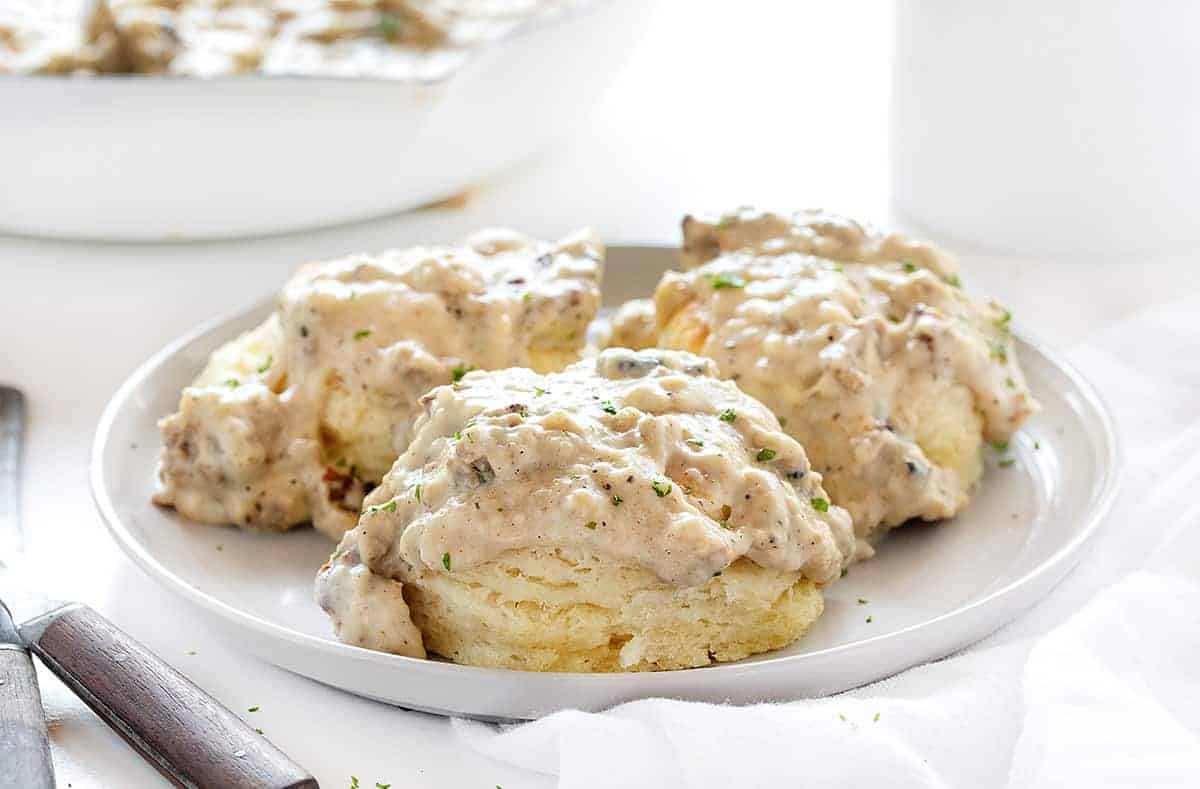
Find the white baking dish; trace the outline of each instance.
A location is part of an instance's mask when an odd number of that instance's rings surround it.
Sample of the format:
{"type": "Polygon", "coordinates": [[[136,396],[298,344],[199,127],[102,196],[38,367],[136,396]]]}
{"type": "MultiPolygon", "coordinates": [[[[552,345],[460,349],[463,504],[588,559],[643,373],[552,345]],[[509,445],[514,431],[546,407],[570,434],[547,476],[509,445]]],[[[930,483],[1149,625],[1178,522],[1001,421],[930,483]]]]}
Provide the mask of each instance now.
{"type": "Polygon", "coordinates": [[[253,76],[201,79],[117,75],[89,77],[0,77],[0,232],[43,236],[113,240],[205,239],[275,233],[369,218],[448,197],[522,160],[571,129],[617,74],[630,50],[643,4],[635,0],[595,0],[572,11],[546,19],[480,49],[452,76],[427,84],[383,80],[253,76]]]}

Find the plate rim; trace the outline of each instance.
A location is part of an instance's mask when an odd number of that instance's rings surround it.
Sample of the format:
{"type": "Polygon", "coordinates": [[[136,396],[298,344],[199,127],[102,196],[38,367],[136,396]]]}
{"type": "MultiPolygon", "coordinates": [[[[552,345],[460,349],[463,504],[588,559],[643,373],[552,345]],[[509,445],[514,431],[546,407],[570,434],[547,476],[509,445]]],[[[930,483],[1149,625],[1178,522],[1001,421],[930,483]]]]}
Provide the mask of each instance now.
{"type": "MultiPolygon", "coordinates": [[[[184,347],[227,324],[271,306],[274,296],[245,307],[232,309],[201,322],[147,358],[124,380],[105,406],[93,436],[88,468],[89,488],[93,502],[109,534],[128,557],[160,586],[235,625],[336,657],[350,657],[393,668],[404,667],[451,678],[467,676],[504,678],[542,676],[570,677],[573,681],[614,687],[628,683],[640,673],[536,672],[474,666],[391,654],[343,643],[295,630],[229,604],[197,588],[164,566],[130,531],[110,497],[103,461],[117,416],[137,388],[184,347]]],[[[958,620],[965,620],[982,608],[994,606],[1066,564],[1059,578],[1071,570],[1082,549],[1091,541],[1109,513],[1118,493],[1122,458],[1121,445],[1109,406],[1093,385],[1058,352],[1023,333],[1014,333],[1015,340],[1043,357],[1075,387],[1097,421],[1103,450],[1098,490],[1083,520],[1087,522],[1072,539],[1024,574],[981,597],[901,629],[810,652],[761,658],[751,663],[744,660],[650,674],[691,675],[703,670],[705,676],[735,674],[752,666],[757,669],[831,659],[844,652],[900,641],[958,620]]],[[[669,251],[670,246],[635,244],[609,244],[609,249],[654,248],[669,251]]],[[[1006,619],[988,633],[1014,620],[1006,619]]]]}

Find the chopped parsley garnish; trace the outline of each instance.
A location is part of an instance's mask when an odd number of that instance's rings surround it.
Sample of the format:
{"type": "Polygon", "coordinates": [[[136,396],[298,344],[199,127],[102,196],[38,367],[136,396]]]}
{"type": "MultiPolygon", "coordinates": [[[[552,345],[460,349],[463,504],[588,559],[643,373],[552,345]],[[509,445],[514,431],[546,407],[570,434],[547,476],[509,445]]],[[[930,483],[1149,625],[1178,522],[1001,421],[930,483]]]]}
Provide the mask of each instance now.
{"type": "Polygon", "coordinates": [[[224,381],[225,385],[232,389],[236,389],[240,384],[238,379],[231,378],[224,381]]]}
{"type": "Polygon", "coordinates": [[[713,289],[740,288],[744,288],[746,284],[744,280],[734,275],[723,273],[707,275],[713,289]]]}
{"type": "Polygon", "coordinates": [[[257,712],[261,709],[259,705],[255,705],[248,708],[247,711],[252,713],[257,712]]]}
{"type": "Polygon", "coordinates": [[[361,340],[371,335],[372,331],[368,329],[361,329],[363,330],[356,331],[353,336],[354,341],[361,340]]]}
{"type": "Polygon", "coordinates": [[[962,286],[961,279],[956,273],[947,279],[948,284],[954,287],[961,288],[962,286]]]}
{"type": "Polygon", "coordinates": [[[528,304],[532,301],[532,293],[527,291],[523,294],[522,299],[523,303],[528,304]]]}
{"type": "Polygon", "coordinates": [[[373,505],[367,509],[367,514],[373,514],[382,511],[390,512],[393,513],[397,511],[397,503],[395,499],[393,499],[382,505],[373,505]]]}
{"type": "Polygon", "coordinates": [[[842,713],[839,712],[838,717],[839,715],[839,719],[843,721],[847,721],[847,720],[846,716],[842,713]]]}
{"type": "Polygon", "coordinates": [[[359,789],[359,780],[357,776],[352,775],[351,778],[350,789],[359,789]]]}
{"type": "Polygon", "coordinates": [[[452,437],[457,441],[461,441],[462,437],[462,435],[461,431],[456,431],[453,435],[452,437]]]}
{"type": "Polygon", "coordinates": [[[726,409],[721,411],[718,418],[723,422],[732,423],[736,420],[737,416],[736,412],[732,409],[726,409]]]}
{"type": "Polygon", "coordinates": [[[768,448],[763,448],[756,454],[756,459],[761,462],[771,461],[776,455],[776,451],[768,448]]]}
{"type": "Polygon", "coordinates": [[[386,783],[376,782],[375,787],[378,789],[391,789],[391,783],[386,783]]]}
{"type": "Polygon", "coordinates": [[[1001,362],[1002,364],[1006,364],[1008,360],[1007,349],[1001,344],[997,343],[992,346],[991,351],[991,356],[1001,362]]]}
{"type": "Polygon", "coordinates": [[[473,365],[467,366],[460,365],[452,368],[452,373],[453,381],[457,383],[469,372],[473,371],[475,368],[473,365]]]}
{"type": "Polygon", "coordinates": [[[1005,452],[1009,447],[1008,441],[1001,440],[990,442],[991,447],[997,452],[1005,452]]]}
{"type": "Polygon", "coordinates": [[[917,271],[917,266],[910,262],[906,261],[903,264],[903,268],[905,272],[911,273],[917,271]]]}
{"type": "Polygon", "coordinates": [[[865,622],[868,623],[872,623],[873,621],[873,616],[867,616],[865,622]]]}
{"type": "Polygon", "coordinates": [[[782,416],[777,416],[781,428],[785,428],[787,423],[787,418],[782,416]]]}
{"type": "Polygon", "coordinates": [[[811,499],[811,504],[814,509],[820,512],[828,512],[830,504],[827,499],[820,497],[815,497],[811,499]]]}
{"type": "Polygon", "coordinates": [[[346,467],[346,462],[345,458],[340,458],[335,462],[335,466],[340,467],[346,467]]]}
{"type": "Polygon", "coordinates": [[[613,403],[609,400],[605,400],[600,403],[601,409],[605,412],[611,414],[617,414],[617,409],[613,403]]]}
{"type": "Polygon", "coordinates": [[[451,571],[451,556],[449,552],[445,552],[442,557],[442,565],[447,571],[451,571]]]}
{"type": "Polygon", "coordinates": [[[257,368],[257,373],[261,374],[267,372],[271,367],[273,363],[273,355],[269,355],[266,361],[262,365],[257,368]]]}
{"type": "Polygon", "coordinates": [[[399,33],[401,25],[400,17],[393,13],[389,13],[385,12],[380,15],[378,26],[379,34],[383,37],[390,40],[396,38],[399,33]]]}
{"type": "Polygon", "coordinates": [[[547,391],[539,387],[535,387],[535,397],[539,397],[545,395],[547,391]]]}
{"type": "Polygon", "coordinates": [[[877,711],[873,717],[873,722],[878,722],[880,718],[880,713],[878,712],[877,711]]]}
{"type": "Polygon", "coordinates": [[[614,506],[619,506],[623,501],[622,497],[614,494],[611,499],[614,506]]]}
{"type": "Polygon", "coordinates": [[[1016,388],[1016,383],[1012,377],[1006,377],[1005,381],[1006,385],[1010,388],[1016,388]]]}
{"type": "Polygon", "coordinates": [[[857,604],[859,605],[863,605],[868,604],[869,601],[863,598],[858,598],[857,600],[857,604]]]}
{"type": "Polygon", "coordinates": [[[1040,450],[1040,441],[1035,440],[1034,445],[1034,449],[1036,450],[1040,450]]]}
{"type": "Polygon", "coordinates": [[[597,522],[593,520],[584,524],[584,527],[591,530],[595,530],[597,527],[597,522]]]}
{"type": "Polygon", "coordinates": [[[841,579],[847,576],[849,572],[848,568],[843,567],[841,571],[840,575],[841,579]]]}
{"type": "Polygon", "coordinates": [[[658,481],[652,482],[652,487],[659,498],[664,497],[670,493],[672,489],[672,485],[669,483],[658,481]]]}
{"type": "Polygon", "coordinates": [[[260,735],[261,735],[265,734],[261,728],[255,727],[254,731],[260,735]]]}
{"type": "Polygon", "coordinates": [[[414,487],[414,492],[416,501],[421,502],[422,485],[418,482],[414,487]]]}
{"type": "Polygon", "coordinates": [[[703,440],[696,438],[689,438],[685,440],[685,443],[698,449],[703,447],[703,440]]]}
{"type": "Polygon", "coordinates": [[[1010,467],[1015,464],[1015,460],[1011,458],[1006,458],[998,463],[999,467],[1004,468],[1010,467]]]}

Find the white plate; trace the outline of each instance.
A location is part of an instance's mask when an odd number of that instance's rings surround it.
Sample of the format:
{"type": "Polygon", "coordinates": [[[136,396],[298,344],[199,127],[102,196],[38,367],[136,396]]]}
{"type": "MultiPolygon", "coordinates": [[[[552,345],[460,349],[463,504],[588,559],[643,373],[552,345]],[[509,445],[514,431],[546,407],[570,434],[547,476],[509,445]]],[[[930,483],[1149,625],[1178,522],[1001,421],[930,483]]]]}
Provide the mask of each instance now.
{"type": "MultiPolygon", "coordinates": [[[[201,368],[211,350],[262,320],[270,308],[266,306],[205,324],[149,359],[118,391],[102,416],[93,448],[91,479],[95,501],[114,538],[131,558],[160,583],[194,605],[238,643],[268,661],[321,682],[403,707],[486,718],[529,719],[562,708],[600,709],[630,699],[657,696],[740,703],[826,694],[861,685],[950,653],[996,630],[1045,594],[1074,566],[1113,499],[1117,476],[1117,448],[1110,419],[1097,395],[1077,373],[1045,350],[1022,340],[1018,350],[1032,389],[1044,408],[1010,444],[1014,466],[1000,469],[991,450],[987,476],[968,508],[951,522],[902,528],[887,539],[874,560],[858,566],[826,592],[826,613],[803,639],[787,648],[732,664],[670,672],[603,675],[517,672],[469,667],[379,653],[335,642],[326,617],[313,601],[311,582],[333,545],[310,528],[282,535],[252,535],[233,529],[196,525],[150,503],[159,444],[155,420],[175,409],[179,392],[201,368]]],[[[676,252],[660,248],[611,248],[605,296],[611,304],[649,292],[676,252]]]]}
{"type": "Polygon", "coordinates": [[[450,76],[428,83],[362,79],[242,76],[208,79],[113,75],[84,78],[0,75],[0,231],[38,236],[143,241],[222,238],[282,232],[353,221],[411,208],[461,192],[513,166],[571,131],[619,74],[634,46],[648,5],[638,0],[593,0],[568,13],[551,16],[481,48],[450,76]]]}

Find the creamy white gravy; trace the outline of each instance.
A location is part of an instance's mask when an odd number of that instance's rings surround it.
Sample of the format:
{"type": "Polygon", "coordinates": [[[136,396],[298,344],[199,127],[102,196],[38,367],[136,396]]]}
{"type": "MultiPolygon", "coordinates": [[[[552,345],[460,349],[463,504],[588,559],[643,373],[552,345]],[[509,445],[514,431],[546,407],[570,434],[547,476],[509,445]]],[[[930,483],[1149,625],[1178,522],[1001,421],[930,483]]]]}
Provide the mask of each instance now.
{"type": "Polygon", "coordinates": [[[264,325],[217,352],[194,385],[184,389],[178,412],[160,421],[164,444],[156,500],[202,522],[235,524],[252,529],[285,529],[308,520],[335,539],[354,524],[364,496],[407,446],[421,396],[435,386],[451,382],[471,369],[522,366],[554,371],[579,358],[588,325],[599,307],[603,249],[588,230],[555,243],[538,241],[508,230],[481,232],[459,247],[418,247],[306,266],[283,288],[276,311],[264,325]]]}
{"type": "Polygon", "coordinates": [[[837,579],[855,551],[850,516],[829,501],[800,444],[783,432],[773,414],[730,382],[717,379],[712,361],[677,351],[609,349],[560,373],[544,375],[520,368],[467,374],[459,383],[429,392],[411,444],[367,501],[358,526],[347,534],[317,581],[317,600],[332,616],[341,639],[356,643],[388,641],[362,622],[364,616],[383,616],[377,609],[413,574],[453,571],[485,563],[510,550],[534,546],[570,548],[644,566],[668,584],[699,586],[743,556],[766,568],[801,573],[820,584],[837,579]],[[371,588],[345,580],[363,565],[383,581],[371,588]]]}
{"type": "MultiPolygon", "coordinates": [[[[684,223],[684,272],[668,272],[656,291],[655,304],[660,332],[676,317],[694,330],[686,336],[672,335],[666,342],[712,357],[723,375],[771,408],[804,446],[837,502],[851,511],[859,536],[868,539],[910,518],[940,519],[954,515],[967,501],[969,481],[930,459],[915,440],[919,411],[952,394],[946,387],[964,386],[981,421],[984,439],[1004,442],[1037,408],[1018,365],[1008,312],[998,304],[978,302],[961,288],[955,258],[937,247],[896,234],[885,235],[847,219],[815,211],[786,216],[744,209],[709,221],[688,217],[684,223]]],[[[645,319],[634,312],[632,334],[645,319]]]]}

